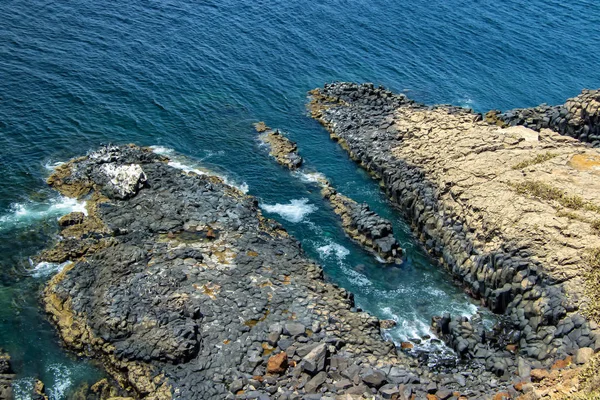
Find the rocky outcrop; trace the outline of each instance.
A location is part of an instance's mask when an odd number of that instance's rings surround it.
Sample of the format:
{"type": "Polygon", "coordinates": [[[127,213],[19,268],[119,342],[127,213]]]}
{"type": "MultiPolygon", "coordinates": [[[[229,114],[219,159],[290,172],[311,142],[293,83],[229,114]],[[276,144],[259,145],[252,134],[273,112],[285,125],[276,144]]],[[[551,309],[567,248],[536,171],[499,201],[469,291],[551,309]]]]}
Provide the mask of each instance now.
{"type": "Polygon", "coordinates": [[[297,145],[286,137],[278,130],[273,130],[267,126],[264,122],[257,122],[255,126],[256,131],[260,133],[259,138],[262,142],[268,145],[270,150],[270,154],[276,159],[278,163],[286,167],[291,170],[296,170],[302,165],[303,159],[297,154],[297,145]]]}
{"type": "Polygon", "coordinates": [[[56,251],[41,254],[62,254],[72,262],[49,281],[44,293],[44,305],[68,349],[98,359],[131,397],[148,399],[271,398],[279,399],[335,397],[370,398],[423,398],[428,394],[443,398],[463,394],[474,397],[510,389],[510,375],[498,381],[480,365],[454,364],[449,369],[432,368],[401,352],[397,354],[393,344],[382,339],[378,319],[355,310],[351,294],[324,281],[321,268],[306,258],[298,243],[275,222],[262,217],[255,199],[209,175],[197,175],[170,168],[165,159],[137,146],[101,148],[99,154],[111,153],[110,161],[91,155],[68,163],[48,181],[57,189],[87,197],[87,215],[67,217],[62,233],[68,236],[56,245],[56,251]],[[123,199],[119,192],[103,189],[107,181],[95,179],[105,162],[139,166],[147,180],[135,195],[123,199]],[[76,251],[69,251],[74,242],[69,239],[79,239],[76,251]]]}
{"type": "Polygon", "coordinates": [[[595,271],[589,257],[600,244],[595,221],[599,218],[600,190],[597,177],[600,153],[573,140],[544,129],[539,132],[523,127],[501,128],[483,120],[480,114],[452,106],[426,106],[372,85],[337,83],[313,91],[309,109],[353,158],[380,180],[386,192],[413,225],[415,232],[429,250],[471,293],[498,314],[502,314],[508,342],[500,346],[487,346],[481,333],[467,321],[459,321],[448,334],[448,343],[467,358],[477,358],[477,344],[486,345],[484,362],[488,370],[499,372],[497,361],[501,359],[504,371],[515,371],[520,357],[536,368],[549,368],[557,360],[574,354],[581,348],[600,349],[600,332],[595,321],[589,320],[597,306],[597,289],[593,289],[595,271]]]}
{"type": "Polygon", "coordinates": [[[487,113],[485,117],[486,121],[503,126],[514,126],[521,125],[537,131],[548,128],[565,135],[590,143],[595,147],[600,146],[600,90],[584,90],[577,96],[567,100],[564,104],[555,106],[543,104],[536,107],[515,109],[504,112],[493,110],[487,113]]]}
{"type": "Polygon", "coordinates": [[[321,192],[324,198],[329,201],[333,208],[335,213],[341,216],[342,226],[347,235],[358,243],[364,248],[378,256],[384,263],[390,263],[401,264],[402,250],[393,233],[393,228],[391,222],[383,218],[369,208],[369,206],[365,203],[360,204],[348,197],[336,191],[326,179],[319,179],[319,183],[321,187],[321,192]]]}
{"type": "Polygon", "coordinates": [[[0,350],[0,400],[9,400],[13,399],[12,384],[13,379],[14,381],[15,376],[10,363],[10,356],[1,349],[0,350]]]}

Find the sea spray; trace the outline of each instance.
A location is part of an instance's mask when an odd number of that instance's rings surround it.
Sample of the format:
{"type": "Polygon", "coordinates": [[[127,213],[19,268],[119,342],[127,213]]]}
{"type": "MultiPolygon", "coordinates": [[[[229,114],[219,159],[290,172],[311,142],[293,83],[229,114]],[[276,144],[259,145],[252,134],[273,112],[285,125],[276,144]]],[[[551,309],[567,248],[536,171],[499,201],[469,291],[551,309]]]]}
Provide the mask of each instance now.
{"type": "Polygon", "coordinates": [[[286,220],[293,223],[299,223],[308,215],[317,210],[317,206],[310,204],[308,199],[304,198],[290,200],[290,204],[283,204],[277,203],[273,205],[266,204],[262,204],[260,208],[269,213],[277,214],[286,220]]]}
{"type": "Polygon", "coordinates": [[[58,218],[63,215],[73,212],[81,212],[87,215],[86,205],[85,201],[75,199],[63,196],[51,199],[47,202],[38,202],[16,203],[11,206],[9,212],[0,217],[0,230],[11,229],[18,227],[28,226],[53,217],[58,218]]]}

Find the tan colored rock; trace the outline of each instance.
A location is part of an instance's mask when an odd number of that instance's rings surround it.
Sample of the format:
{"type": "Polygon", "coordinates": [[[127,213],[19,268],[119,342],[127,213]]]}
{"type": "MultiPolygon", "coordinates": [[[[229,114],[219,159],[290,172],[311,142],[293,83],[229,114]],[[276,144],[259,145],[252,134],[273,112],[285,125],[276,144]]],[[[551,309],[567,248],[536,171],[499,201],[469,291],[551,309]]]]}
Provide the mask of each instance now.
{"type": "Polygon", "coordinates": [[[577,364],[584,364],[588,362],[590,360],[594,353],[593,349],[589,348],[581,348],[579,349],[578,349],[575,355],[574,360],[577,364]]]}
{"type": "Polygon", "coordinates": [[[267,374],[275,375],[279,375],[284,374],[288,367],[288,358],[286,352],[282,352],[277,354],[270,357],[267,364],[267,374]]]}
{"type": "Polygon", "coordinates": [[[539,382],[549,377],[549,375],[550,375],[548,371],[544,369],[532,369],[531,372],[531,378],[533,382],[539,382]]]}

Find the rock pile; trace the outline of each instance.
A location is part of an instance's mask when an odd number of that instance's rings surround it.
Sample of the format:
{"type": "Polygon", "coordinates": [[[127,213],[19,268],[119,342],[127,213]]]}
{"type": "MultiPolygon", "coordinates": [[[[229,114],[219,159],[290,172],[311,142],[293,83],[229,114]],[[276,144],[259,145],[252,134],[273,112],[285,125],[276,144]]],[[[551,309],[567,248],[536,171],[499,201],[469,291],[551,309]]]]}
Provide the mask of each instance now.
{"type": "Polygon", "coordinates": [[[521,125],[538,131],[545,128],[549,128],[561,134],[570,136],[584,142],[589,142],[596,147],[600,146],[600,90],[584,90],[577,96],[567,100],[563,105],[551,106],[544,104],[531,108],[514,109],[504,112],[493,110],[486,114],[486,120],[493,123],[510,126],[521,125]]]}

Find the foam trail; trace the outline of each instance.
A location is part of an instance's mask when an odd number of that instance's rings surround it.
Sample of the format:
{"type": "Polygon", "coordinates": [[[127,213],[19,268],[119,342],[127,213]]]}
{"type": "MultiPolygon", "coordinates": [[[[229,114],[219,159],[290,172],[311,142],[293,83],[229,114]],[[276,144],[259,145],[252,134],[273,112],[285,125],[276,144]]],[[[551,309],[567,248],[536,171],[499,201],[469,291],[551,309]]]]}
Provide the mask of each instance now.
{"type": "Polygon", "coordinates": [[[50,400],[60,400],[65,399],[68,391],[72,384],[72,375],[70,370],[65,366],[61,364],[53,364],[48,367],[49,372],[51,372],[54,378],[55,383],[53,387],[48,390],[50,400]]]}
{"type": "Polygon", "coordinates": [[[294,171],[293,174],[298,177],[301,181],[308,183],[319,183],[325,180],[326,180],[326,176],[319,172],[308,172],[294,171]]]}
{"type": "Polygon", "coordinates": [[[327,258],[333,255],[339,260],[343,260],[351,252],[343,246],[336,243],[332,242],[328,244],[317,248],[317,250],[322,258],[327,258]]]}
{"type": "MultiPolygon", "coordinates": [[[[216,173],[207,169],[196,163],[192,160],[184,156],[177,154],[174,149],[161,146],[150,146],[153,152],[157,154],[166,156],[170,159],[167,164],[172,167],[183,171],[187,173],[193,173],[199,175],[208,175],[208,174],[216,176],[222,179],[225,184],[236,188],[245,194],[248,193],[249,188],[246,182],[239,184],[227,177],[216,173]]],[[[210,157],[214,153],[209,153],[206,158],[210,157]]]]}
{"type": "MultiPolygon", "coordinates": [[[[63,270],[65,266],[69,265],[72,262],[68,261],[67,262],[61,263],[41,262],[34,266],[29,272],[30,275],[35,278],[40,278],[50,276],[55,274],[63,270]]],[[[29,262],[33,265],[32,261],[29,262]]]]}
{"type": "Polygon", "coordinates": [[[81,212],[87,215],[86,202],[71,198],[62,196],[50,200],[46,203],[17,203],[12,205],[10,211],[0,217],[0,230],[15,228],[15,227],[28,226],[36,222],[54,217],[57,218],[71,212],[81,212]]]}
{"type": "Polygon", "coordinates": [[[51,172],[55,171],[57,167],[61,166],[62,165],[66,163],[62,162],[58,162],[50,163],[52,162],[47,162],[44,166],[45,169],[51,172]]]}
{"type": "Polygon", "coordinates": [[[316,206],[312,204],[309,204],[309,200],[305,198],[300,199],[295,199],[290,201],[290,204],[278,204],[272,205],[264,204],[260,206],[267,212],[277,214],[289,221],[295,223],[301,222],[307,215],[317,210],[316,206]]]}

